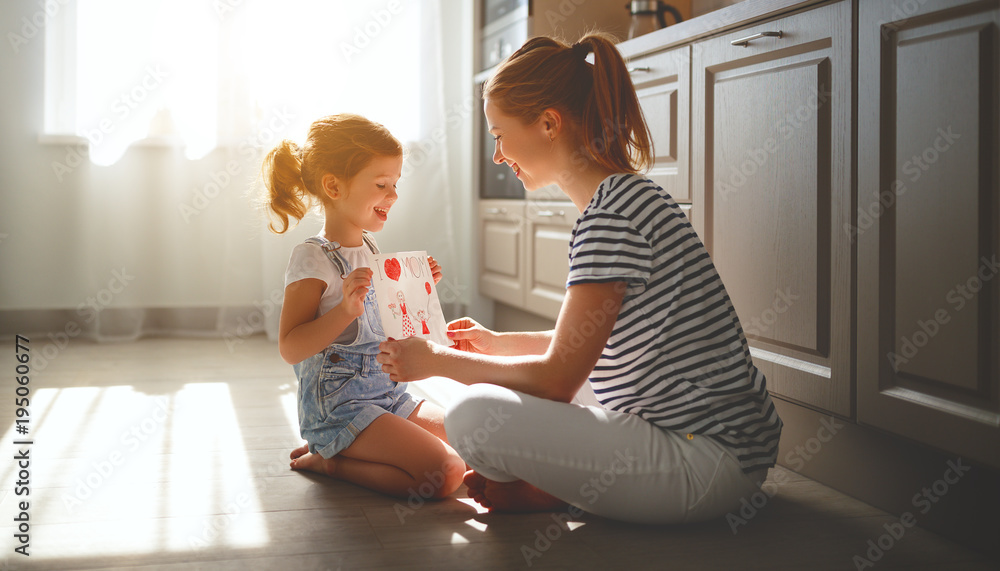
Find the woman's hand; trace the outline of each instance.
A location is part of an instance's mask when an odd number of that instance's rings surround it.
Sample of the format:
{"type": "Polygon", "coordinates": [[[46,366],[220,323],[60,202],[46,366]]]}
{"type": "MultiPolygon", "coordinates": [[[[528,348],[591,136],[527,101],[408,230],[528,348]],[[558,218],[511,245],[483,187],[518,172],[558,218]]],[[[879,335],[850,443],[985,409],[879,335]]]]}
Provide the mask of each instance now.
{"type": "Polygon", "coordinates": [[[376,357],[377,362],[381,363],[383,371],[387,373],[393,382],[407,382],[421,380],[435,375],[432,370],[435,353],[435,347],[443,347],[430,341],[417,337],[411,337],[397,341],[391,338],[379,345],[380,352],[376,357]]]}
{"type": "Polygon", "coordinates": [[[447,335],[454,343],[453,347],[459,350],[475,353],[488,354],[493,354],[496,333],[484,327],[470,318],[461,318],[451,322],[447,326],[447,335]]]}
{"type": "Polygon", "coordinates": [[[373,272],[370,268],[357,268],[350,273],[344,280],[342,285],[343,297],[341,304],[346,312],[351,316],[355,318],[361,316],[364,312],[364,305],[365,297],[371,284],[373,272]]]}
{"type": "Polygon", "coordinates": [[[440,265],[432,256],[428,256],[428,262],[432,275],[435,285],[439,283],[443,276],[442,270],[440,265]]]}

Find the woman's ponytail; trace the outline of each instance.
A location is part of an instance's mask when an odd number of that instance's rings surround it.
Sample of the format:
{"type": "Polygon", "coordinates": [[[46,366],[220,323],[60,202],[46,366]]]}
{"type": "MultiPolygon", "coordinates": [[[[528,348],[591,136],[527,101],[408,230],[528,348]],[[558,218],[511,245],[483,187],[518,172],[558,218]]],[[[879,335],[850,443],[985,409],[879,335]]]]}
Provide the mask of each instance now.
{"type": "Polygon", "coordinates": [[[589,33],[572,46],[548,37],[531,38],[518,50],[503,62],[483,87],[483,97],[490,100],[506,113],[531,125],[547,108],[554,108],[570,115],[582,127],[582,145],[592,161],[614,172],[638,172],[651,166],[653,158],[652,141],[625,63],[611,37],[601,33],[589,33]],[[586,56],[593,52],[594,64],[587,63],[586,56]]]}
{"type": "Polygon", "coordinates": [[[605,36],[598,34],[589,34],[576,43],[594,54],[594,63],[592,67],[592,87],[584,105],[581,120],[583,130],[586,135],[585,145],[597,164],[614,171],[630,170],[641,171],[652,166],[653,157],[652,142],[626,64],[612,41],[605,36]]]}

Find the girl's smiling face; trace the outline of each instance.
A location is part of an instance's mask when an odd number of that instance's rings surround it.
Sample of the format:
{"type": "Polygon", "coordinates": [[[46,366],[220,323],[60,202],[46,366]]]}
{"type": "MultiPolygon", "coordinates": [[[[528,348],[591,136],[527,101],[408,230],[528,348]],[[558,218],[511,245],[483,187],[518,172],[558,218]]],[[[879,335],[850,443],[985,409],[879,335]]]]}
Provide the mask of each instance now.
{"type": "Polygon", "coordinates": [[[491,100],[487,99],[484,104],[484,111],[490,131],[496,141],[493,161],[497,164],[507,164],[529,192],[553,183],[554,179],[549,171],[551,163],[547,158],[552,150],[552,142],[543,123],[540,119],[529,125],[525,124],[521,119],[507,114],[500,110],[491,100]]]}
{"type": "Polygon", "coordinates": [[[330,198],[329,213],[335,217],[338,234],[344,232],[359,239],[362,231],[376,232],[382,229],[387,219],[389,211],[397,199],[396,185],[400,177],[403,160],[402,156],[376,156],[347,183],[328,175],[324,179],[324,185],[330,198]]]}

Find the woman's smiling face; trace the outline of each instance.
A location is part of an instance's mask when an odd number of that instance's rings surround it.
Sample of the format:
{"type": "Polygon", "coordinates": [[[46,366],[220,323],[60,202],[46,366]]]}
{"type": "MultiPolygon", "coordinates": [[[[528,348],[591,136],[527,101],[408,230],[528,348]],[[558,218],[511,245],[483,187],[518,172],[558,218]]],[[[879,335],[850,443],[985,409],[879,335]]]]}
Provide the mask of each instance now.
{"type": "Polygon", "coordinates": [[[497,164],[507,164],[529,192],[555,182],[549,171],[550,163],[547,159],[552,149],[552,141],[548,137],[541,121],[537,120],[528,126],[519,118],[508,115],[499,109],[491,100],[487,99],[484,104],[484,111],[490,132],[496,141],[493,161],[497,164]]]}

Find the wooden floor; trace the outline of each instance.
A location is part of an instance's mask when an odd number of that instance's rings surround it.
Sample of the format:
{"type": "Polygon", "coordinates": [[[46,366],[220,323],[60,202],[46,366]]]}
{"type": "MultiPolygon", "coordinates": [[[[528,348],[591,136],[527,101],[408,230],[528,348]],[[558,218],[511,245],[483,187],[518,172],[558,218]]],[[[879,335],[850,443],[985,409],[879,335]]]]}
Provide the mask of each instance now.
{"type": "MultiPolygon", "coordinates": [[[[276,345],[255,337],[235,343],[221,340],[155,339],[135,343],[98,345],[75,339],[60,351],[43,338],[31,339],[32,369],[29,435],[16,435],[12,409],[14,358],[13,342],[5,343],[0,359],[4,384],[0,473],[0,569],[359,569],[363,568],[440,569],[839,569],[996,569],[996,563],[925,530],[900,526],[899,519],[782,468],[772,469],[766,490],[732,520],[682,527],[624,525],[594,517],[571,519],[565,514],[489,515],[466,498],[464,487],[443,502],[401,501],[330,479],[290,472],[287,453],[300,442],[295,427],[295,378],[277,354],[276,345]],[[28,501],[29,558],[15,553],[19,502],[28,501]],[[18,484],[20,468],[9,458],[29,449],[28,483],[18,484]],[[14,446],[20,437],[33,440],[31,446],[14,446]],[[897,540],[888,532],[901,529],[905,532],[897,540]]],[[[448,400],[450,380],[424,388],[433,399],[448,400]]]]}

